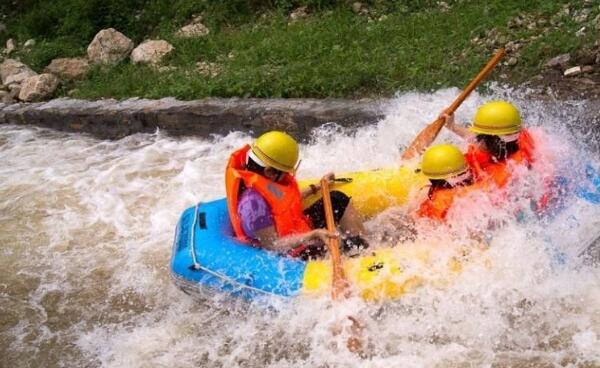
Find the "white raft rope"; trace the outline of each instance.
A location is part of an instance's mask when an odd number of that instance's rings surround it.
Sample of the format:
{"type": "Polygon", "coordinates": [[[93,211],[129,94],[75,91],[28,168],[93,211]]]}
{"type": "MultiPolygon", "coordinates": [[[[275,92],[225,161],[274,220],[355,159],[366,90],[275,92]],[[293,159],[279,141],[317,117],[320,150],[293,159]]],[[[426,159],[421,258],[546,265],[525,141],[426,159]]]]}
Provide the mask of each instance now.
{"type": "Polygon", "coordinates": [[[198,218],[198,213],[201,202],[198,202],[195,207],[194,212],[194,216],[192,224],[192,229],[190,239],[190,246],[193,265],[192,266],[194,270],[201,270],[202,268],[199,262],[197,262],[195,247],[195,233],[196,225],[198,218]]]}
{"type": "Polygon", "coordinates": [[[247,284],[239,281],[223,274],[206,268],[201,265],[198,261],[196,257],[195,242],[195,235],[199,209],[201,202],[195,205],[194,214],[194,218],[192,224],[192,228],[190,238],[190,247],[192,259],[193,264],[189,267],[196,271],[201,271],[205,272],[222,280],[222,281],[240,289],[247,289],[263,294],[277,297],[282,298],[289,298],[289,296],[278,294],[254,287],[247,284]]]}

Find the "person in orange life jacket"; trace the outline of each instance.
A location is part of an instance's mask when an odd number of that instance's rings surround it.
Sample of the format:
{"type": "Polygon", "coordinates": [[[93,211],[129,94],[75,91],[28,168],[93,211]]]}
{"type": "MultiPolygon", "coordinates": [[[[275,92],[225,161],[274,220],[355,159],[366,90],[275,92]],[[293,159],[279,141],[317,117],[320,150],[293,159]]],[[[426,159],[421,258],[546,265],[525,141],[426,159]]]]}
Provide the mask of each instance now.
{"type": "MultiPolygon", "coordinates": [[[[226,171],[226,185],[228,208],[234,232],[237,238],[245,242],[271,250],[288,252],[289,255],[307,259],[324,255],[325,245],[329,238],[338,237],[337,233],[326,231],[326,226],[322,198],[305,210],[302,206],[302,199],[321,190],[319,185],[312,185],[301,193],[294,176],[298,162],[299,150],[297,142],[290,136],[282,132],[272,131],[262,135],[251,146],[247,145],[237,150],[231,155],[226,171]]],[[[343,237],[344,249],[366,248],[369,244],[360,236],[366,233],[359,215],[352,206],[350,198],[342,192],[332,190],[331,195],[334,218],[341,230],[350,235],[343,237]]],[[[323,177],[333,181],[333,174],[328,174],[323,177]]]]}
{"type": "MultiPolygon", "coordinates": [[[[519,111],[513,104],[503,101],[491,101],[481,106],[476,113],[471,127],[467,129],[455,123],[454,116],[443,113],[440,117],[446,119],[446,127],[460,136],[471,141],[465,157],[473,172],[476,181],[486,178],[491,179],[499,188],[503,188],[509,183],[515,165],[522,165],[530,169],[535,161],[535,142],[527,129],[522,128],[522,121],[519,111]]],[[[554,181],[561,182],[560,178],[555,178],[547,172],[544,181],[545,190],[543,194],[535,200],[532,206],[538,214],[542,214],[549,208],[557,205],[561,196],[560,189],[554,181]]]]}
{"type": "Polygon", "coordinates": [[[484,182],[474,183],[474,179],[471,171],[460,149],[453,145],[449,144],[440,144],[431,147],[425,152],[422,159],[421,168],[422,173],[428,178],[431,184],[426,198],[421,204],[416,213],[420,217],[425,217],[441,221],[445,221],[448,211],[453,206],[455,198],[468,195],[472,191],[485,189],[484,182]]]}
{"type": "Polygon", "coordinates": [[[465,157],[474,174],[476,180],[485,177],[489,177],[500,187],[504,187],[508,182],[511,175],[511,169],[507,167],[508,163],[530,167],[534,160],[533,153],[535,146],[533,139],[527,130],[522,128],[522,121],[519,111],[513,104],[503,101],[492,101],[483,105],[478,109],[471,127],[467,129],[455,123],[454,116],[443,113],[440,117],[445,119],[446,127],[458,135],[471,141],[465,157]]]}

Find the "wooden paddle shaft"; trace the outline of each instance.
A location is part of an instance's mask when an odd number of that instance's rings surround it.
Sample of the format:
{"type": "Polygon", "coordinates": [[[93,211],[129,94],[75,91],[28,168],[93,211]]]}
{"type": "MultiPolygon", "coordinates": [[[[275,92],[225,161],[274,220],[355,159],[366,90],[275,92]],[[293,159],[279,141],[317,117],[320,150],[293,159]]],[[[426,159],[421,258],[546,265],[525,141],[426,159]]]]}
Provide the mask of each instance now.
{"type": "MultiPolygon", "coordinates": [[[[413,141],[409,147],[405,150],[401,157],[403,159],[410,159],[416,156],[434,140],[445,123],[445,119],[438,118],[421,131],[413,141]]],[[[500,48],[496,53],[488,62],[475,78],[471,81],[463,91],[445,111],[445,112],[452,115],[477,86],[491,71],[505,54],[504,48],[500,48]]]]}
{"type": "MultiPolygon", "coordinates": [[[[348,284],[344,274],[340,252],[340,247],[339,238],[333,238],[328,241],[328,247],[332,262],[332,298],[337,299],[341,297],[347,297],[348,284]]],[[[334,233],[336,230],[330,193],[329,182],[326,178],[321,180],[321,185],[327,230],[334,233]]]]}

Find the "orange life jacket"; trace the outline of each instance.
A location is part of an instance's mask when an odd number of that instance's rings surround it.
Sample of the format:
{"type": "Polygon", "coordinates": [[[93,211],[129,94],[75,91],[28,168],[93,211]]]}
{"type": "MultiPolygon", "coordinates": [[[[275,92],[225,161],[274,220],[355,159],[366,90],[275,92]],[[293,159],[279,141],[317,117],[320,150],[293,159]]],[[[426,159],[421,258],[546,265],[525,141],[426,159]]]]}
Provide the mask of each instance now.
{"type": "Polygon", "coordinates": [[[416,214],[421,217],[426,217],[444,222],[448,212],[452,206],[456,198],[467,196],[475,191],[488,190],[490,189],[486,181],[481,181],[470,185],[462,186],[458,186],[451,188],[436,188],[431,190],[426,200],[422,202],[416,214]]]}
{"type": "MultiPolygon", "coordinates": [[[[465,156],[466,160],[472,171],[477,181],[486,178],[492,179],[499,188],[505,187],[511,176],[512,170],[511,166],[518,165],[526,165],[529,169],[534,161],[533,153],[535,148],[534,140],[528,130],[522,129],[518,138],[518,151],[509,156],[506,160],[495,162],[492,158],[491,154],[481,147],[474,145],[470,145],[465,156]]],[[[536,212],[541,213],[550,207],[557,199],[558,194],[553,186],[552,176],[548,174],[548,178],[544,184],[546,188],[543,194],[533,202],[536,212]]]]}
{"type": "MultiPolygon", "coordinates": [[[[255,190],[265,199],[271,210],[276,231],[279,237],[294,234],[304,233],[312,230],[309,218],[303,214],[301,195],[297,182],[292,175],[286,174],[280,182],[276,183],[259,174],[245,170],[247,153],[251,147],[247,145],[231,154],[226,170],[226,192],[229,215],[236,237],[243,242],[251,242],[244,232],[238,212],[238,205],[242,182],[248,188],[255,190]]],[[[294,254],[300,252],[299,248],[294,248],[294,254]]]]}
{"type": "Polygon", "coordinates": [[[489,177],[495,182],[498,187],[503,188],[508,182],[511,175],[511,169],[508,164],[523,164],[529,166],[533,161],[534,142],[531,136],[527,130],[523,129],[520,133],[518,139],[518,151],[510,155],[506,160],[498,161],[494,161],[490,153],[486,150],[478,145],[469,145],[465,158],[472,171],[476,181],[489,177]]]}

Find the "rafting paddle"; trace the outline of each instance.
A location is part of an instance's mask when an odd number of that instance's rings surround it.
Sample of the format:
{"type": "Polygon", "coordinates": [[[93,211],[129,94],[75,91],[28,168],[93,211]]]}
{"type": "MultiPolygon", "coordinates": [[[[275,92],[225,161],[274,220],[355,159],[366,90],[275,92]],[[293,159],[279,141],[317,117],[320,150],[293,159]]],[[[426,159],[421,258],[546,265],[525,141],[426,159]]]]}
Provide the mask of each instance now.
{"type": "MultiPolygon", "coordinates": [[[[340,247],[339,238],[330,238],[327,245],[332,261],[332,290],[331,295],[333,300],[340,300],[348,298],[351,296],[350,284],[346,278],[344,272],[340,252],[340,247]]],[[[321,179],[321,185],[327,230],[331,232],[336,232],[336,227],[334,220],[333,212],[328,179],[321,179]]],[[[347,346],[350,352],[360,353],[362,348],[362,343],[359,335],[363,327],[358,320],[352,316],[347,316],[352,322],[351,331],[352,335],[347,342],[347,346]]]]}
{"type": "MultiPolygon", "coordinates": [[[[408,147],[402,154],[401,157],[403,160],[410,159],[422,153],[435,139],[445,123],[445,119],[439,118],[428,125],[422,130],[408,147]]],[[[454,113],[462,103],[478,85],[491,71],[505,54],[504,48],[500,48],[496,53],[488,62],[475,78],[471,81],[463,91],[445,111],[448,115],[454,113]]]]}
{"type": "MultiPolygon", "coordinates": [[[[332,278],[332,298],[335,300],[346,298],[349,296],[349,285],[347,281],[343,270],[340,252],[340,248],[339,237],[329,239],[327,246],[331,256],[333,273],[332,278]]],[[[321,179],[321,185],[327,230],[331,232],[336,232],[336,226],[334,220],[333,212],[328,179],[321,179]]]]}

